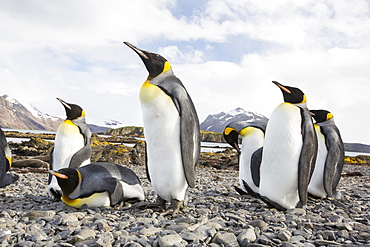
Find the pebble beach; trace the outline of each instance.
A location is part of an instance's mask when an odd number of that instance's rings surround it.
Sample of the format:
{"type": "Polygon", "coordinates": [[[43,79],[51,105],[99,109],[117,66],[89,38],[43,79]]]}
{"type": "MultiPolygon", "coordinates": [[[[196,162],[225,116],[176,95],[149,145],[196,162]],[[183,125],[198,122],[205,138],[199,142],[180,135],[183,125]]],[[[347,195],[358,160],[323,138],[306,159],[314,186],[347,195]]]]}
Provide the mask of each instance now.
{"type": "MultiPolygon", "coordinates": [[[[342,196],[341,200],[319,199],[310,199],[305,207],[290,210],[283,212],[267,206],[263,202],[248,195],[240,196],[235,190],[234,186],[238,186],[238,171],[234,169],[219,169],[201,166],[197,167],[197,186],[189,191],[187,207],[182,208],[181,213],[175,216],[164,216],[152,209],[140,209],[141,203],[122,203],[114,207],[86,208],[77,209],[70,207],[59,201],[53,201],[46,193],[47,172],[45,168],[32,169],[28,168],[11,170],[20,176],[18,182],[0,190],[0,246],[127,246],[131,247],[148,246],[284,246],[370,246],[370,183],[369,179],[370,169],[369,165],[345,165],[339,187],[342,196]]],[[[141,179],[146,193],[146,201],[154,202],[155,196],[152,188],[145,175],[144,166],[132,165],[128,167],[136,172],[141,179]]]]}

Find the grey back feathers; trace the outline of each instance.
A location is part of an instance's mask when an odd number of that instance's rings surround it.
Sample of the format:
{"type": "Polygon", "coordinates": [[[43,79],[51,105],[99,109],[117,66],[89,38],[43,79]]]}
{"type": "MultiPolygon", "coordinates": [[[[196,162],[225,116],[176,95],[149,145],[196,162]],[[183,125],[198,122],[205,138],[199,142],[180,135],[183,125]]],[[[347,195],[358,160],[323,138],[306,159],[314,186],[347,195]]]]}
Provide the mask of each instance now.
{"type": "Polygon", "coordinates": [[[302,126],[301,128],[302,132],[303,144],[299,161],[298,170],[298,178],[299,176],[298,185],[298,189],[300,201],[303,204],[298,206],[301,206],[307,204],[308,191],[308,185],[314,170],[317,154],[318,145],[316,133],[314,129],[313,123],[312,119],[311,114],[307,107],[300,106],[301,113],[302,119],[302,126]]]}
{"type": "Polygon", "coordinates": [[[123,190],[120,181],[121,181],[129,185],[133,185],[137,184],[141,185],[140,181],[136,174],[130,169],[122,166],[110,163],[105,163],[94,163],[78,168],[78,170],[81,174],[82,180],[76,189],[68,197],[72,199],[88,197],[95,193],[103,192],[108,191],[111,196],[111,205],[115,204],[121,200],[122,200],[122,192],[123,190]]]}
{"type": "Polygon", "coordinates": [[[91,132],[88,126],[85,121],[85,117],[84,116],[77,119],[72,120],[73,123],[77,126],[78,126],[80,131],[84,138],[84,147],[82,148],[73,155],[70,162],[69,167],[69,168],[73,168],[75,169],[79,167],[83,162],[91,158],[92,150],[90,143],[91,139],[91,132]]]}
{"type": "Polygon", "coordinates": [[[343,168],[344,162],[344,145],[338,128],[334,123],[334,119],[331,119],[323,123],[317,123],[320,127],[320,131],[325,137],[325,142],[328,152],[327,157],[325,162],[324,179],[324,187],[326,192],[329,196],[333,196],[334,193],[341,177],[341,173],[343,168]]]}

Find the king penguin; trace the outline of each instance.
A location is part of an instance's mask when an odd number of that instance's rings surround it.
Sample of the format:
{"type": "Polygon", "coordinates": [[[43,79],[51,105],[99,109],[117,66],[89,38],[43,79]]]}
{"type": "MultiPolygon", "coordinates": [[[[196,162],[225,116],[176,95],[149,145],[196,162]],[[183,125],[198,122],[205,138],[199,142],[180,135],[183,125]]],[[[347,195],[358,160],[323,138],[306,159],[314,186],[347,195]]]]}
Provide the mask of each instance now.
{"type": "MultiPolygon", "coordinates": [[[[77,168],[81,166],[89,164],[92,152],[90,144],[91,132],[85,121],[85,112],[80,106],[73,104],[67,103],[58,97],[57,100],[64,106],[67,117],[59,126],[55,138],[54,147],[50,155],[50,170],[58,170],[62,168],[77,168]]],[[[49,175],[48,192],[53,198],[58,199],[62,194],[55,177],[49,175]]]]}
{"type": "Polygon", "coordinates": [[[339,130],[335,124],[333,116],[328,110],[311,110],[311,113],[316,122],[315,126],[318,142],[318,153],[314,171],[308,188],[309,194],[315,197],[323,198],[328,197],[334,197],[338,199],[340,197],[336,190],[338,184],[340,179],[344,163],[344,145],[339,130]]]}
{"type": "Polygon", "coordinates": [[[9,146],[4,133],[0,127],[0,136],[1,140],[0,149],[0,188],[3,188],[10,184],[14,183],[15,182],[19,179],[18,175],[12,174],[7,173],[9,170],[12,164],[12,157],[11,150],[9,146]]]}
{"type": "Polygon", "coordinates": [[[157,54],[142,50],[127,42],[123,42],[136,52],[142,60],[149,74],[146,80],[141,87],[139,96],[141,104],[144,127],[144,132],[147,150],[147,174],[157,195],[156,205],[165,210],[166,202],[170,202],[170,205],[162,215],[177,214],[181,205],[185,198],[188,187],[194,188],[195,184],[195,166],[200,154],[200,130],[198,117],[192,101],[187,91],[180,80],[174,75],[170,63],[163,57],[157,54]]]}
{"type": "Polygon", "coordinates": [[[145,199],[144,192],[141,182],[135,173],[130,169],[116,164],[100,162],[98,163],[93,163],[76,169],[70,168],[64,168],[57,171],[49,170],[50,174],[55,176],[62,191],[62,201],[68,205],[77,208],[79,208],[85,204],[88,208],[106,206],[112,206],[123,201],[136,201],[145,199]]]}
{"type": "Polygon", "coordinates": [[[239,157],[239,181],[241,190],[236,187],[236,190],[242,195],[247,193],[257,198],[259,193],[260,171],[260,166],[262,158],[262,153],[266,126],[267,122],[257,121],[235,121],[228,124],[225,128],[223,134],[225,140],[238,151],[239,157]],[[242,137],[242,145],[240,150],[238,143],[239,135],[242,137]]]}
{"type": "Polygon", "coordinates": [[[280,104],[272,113],[266,128],[265,139],[260,170],[260,198],[269,205],[281,210],[285,210],[304,206],[307,202],[307,192],[308,186],[315,164],[318,144],[316,134],[313,125],[311,114],[307,107],[307,102],[305,94],[299,89],[294,87],[284,86],[277,82],[273,81],[274,84],[278,86],[283,94],[284,99],[284,103],[280,104]]]}

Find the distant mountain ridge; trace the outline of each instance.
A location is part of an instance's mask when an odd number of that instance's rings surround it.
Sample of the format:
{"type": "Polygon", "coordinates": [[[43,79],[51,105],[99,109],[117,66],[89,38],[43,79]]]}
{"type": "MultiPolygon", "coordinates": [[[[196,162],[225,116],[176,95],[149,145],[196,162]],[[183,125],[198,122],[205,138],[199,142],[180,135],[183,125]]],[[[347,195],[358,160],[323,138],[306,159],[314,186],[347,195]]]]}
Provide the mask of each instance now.
{"type": "Polygon", "coordinates": [[[51,116],[47,114],[41,113],[37,108],[30,105],[25,106],[16,100],[10,98],[6,95],[0,97],[0,126],[5,128],[20,129],[40,130],[55,131],[63,120],[63,119],[56,117],[51,116]]]}
{"type": "Polygon", "coordinates": [[[223,112],[216,114],[208,115],[206,119],[200,124],[200,128],[201,130],[217,132],[223,132],[224,128],[231,122],[236,121],[262,121],[267,122],[268,120],[269,119],[261,114],[248,111],[246,111],[239,107],[237,108],[227,112],[223,112]]]}
{"type": "MultiPolygon", "coordinates": [[[[17,129],[35,130],[56,131],[60,123],[64,121],[64,119],[47,114],[40,111],[34,106],[28,103],[24,102],[20,103],[18,100],[11,98],[7,95],[2,95],[4,96],[0,96],[0,127],[4,128],[17,129]]],[[[100,126],[99,124],[87,124],[92,132],[104,132],[111,128],[115,128],[119,127],[121,123],[117,121],[113,120],[104,121],[104,126],[100,126]]]]}

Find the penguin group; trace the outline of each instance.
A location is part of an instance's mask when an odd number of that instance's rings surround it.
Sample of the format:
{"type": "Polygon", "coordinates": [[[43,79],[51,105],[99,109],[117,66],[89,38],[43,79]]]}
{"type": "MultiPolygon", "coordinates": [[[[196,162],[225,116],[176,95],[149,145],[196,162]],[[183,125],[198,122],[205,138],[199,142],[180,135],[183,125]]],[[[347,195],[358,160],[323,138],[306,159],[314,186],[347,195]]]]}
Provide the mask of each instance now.
{"type": "Polygon", "coordinates": [[[229,123],[225,128],[223,134],[226,141],[237,150],[239,157],[239,177],[241,189],[236,188],[240,194],[247,194],[260,199],[268,205],[279,210],[286,210],[303,206],[307,204],[308,196],[320,198],[334,197],[339,199],[340,195],[336,190],[344,164],[344,148],[340,133],[334,122],[333,115],[327,110],[309,110],[307,106],[307,97],[299,88],[283,85],[278,82],[273,81],[283,95],[284,102],[277,106],[272,113],[267,123],[262,123],[257,121],[245,122],[238,121],[229,123]],[[239,148],[239,136],[242,136],[242,149],[239,148]]]}
{"type": "MultiPolygon", "coordinates": [[[[237,150],[239,161],[239,187],[234,187],[240,195],[248,194],[279,210],[286,210],[306,205],[309,196],[320,198],[341,197],[337,189],[344,163],[344,148],[340,133],[334,122],[333,114],[325,110],[309,110],[306,96],[300,89],[273,81],[283,95],[283,102],[274,109],[268,121],[239,121],[228,123],[223,130],[224,140],[237,150]]],[[[128,42],[123,42],[140,57],[148,73],[139,92],[144,128],[146,147],[146,173],[156,195],[155,203],[142,203],[143,208],[159,208],[163,215],[175,215],[181,211],[181,207],[186,205],[189,188],[194,188],[196,181],[196,167],[200,154],[200,126],[196,109],[190,96],[181,80],[176,77],[168,60],[159,54],[143,50],[128,42]]],[[[66,118],[57,129],[54,146],[50,154],[49,173],[47,192],[53,200],[60,200],[74,208],[112,206],[125,201],[145,201],[145,193],[139,177],[130,169],[117,164],[101,162],[91,163],[91,131],[86,123],[85,112],[79,105],[66,102],[58,97],[57,99],[65,109],[66,118]]],[[[19,176],[7,173],[12,163],[10,149],[4,134],[0,129],[1,140],[0,153],[0,188],[16,182],[19,176]]]]}

